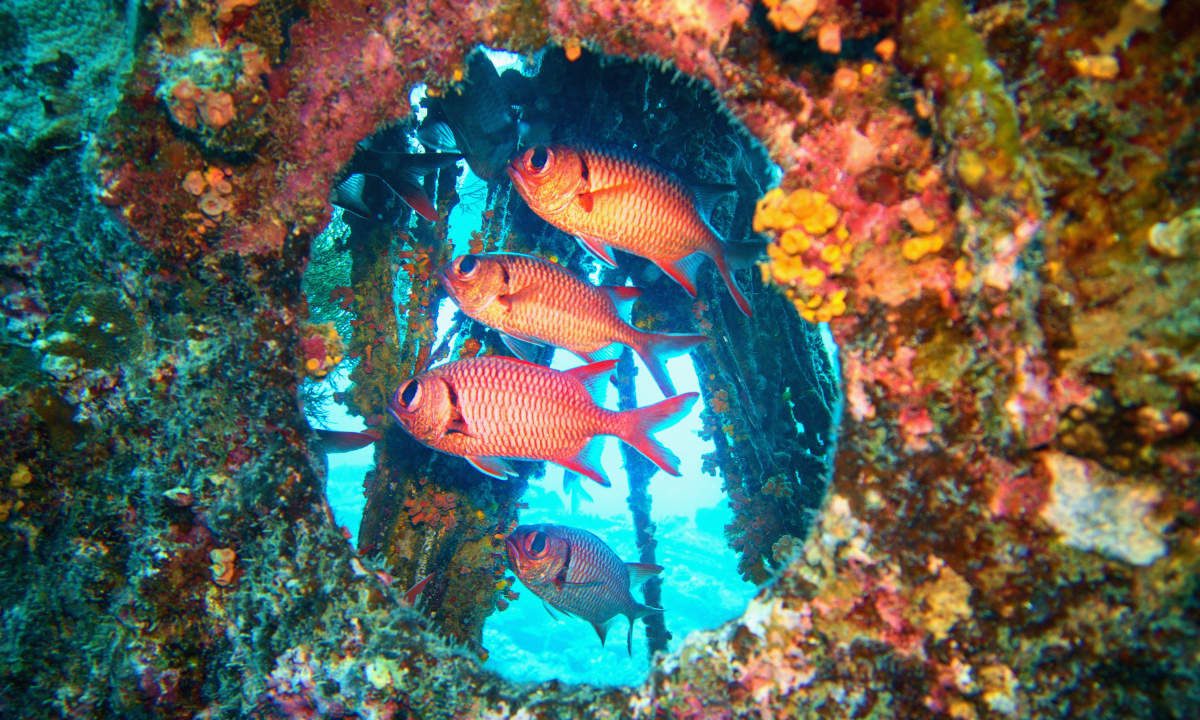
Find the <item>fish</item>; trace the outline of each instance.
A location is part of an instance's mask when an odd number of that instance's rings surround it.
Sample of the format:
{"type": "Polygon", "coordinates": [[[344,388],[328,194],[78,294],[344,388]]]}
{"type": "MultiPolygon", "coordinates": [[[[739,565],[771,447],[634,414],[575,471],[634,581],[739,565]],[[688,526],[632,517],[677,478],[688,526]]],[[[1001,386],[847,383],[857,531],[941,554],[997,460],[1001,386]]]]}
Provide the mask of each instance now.
{"type": "Polygon", "coordinates": [[[699,395],[693,392],[674,396],[649,406],[612,412],[598,405],[592,394],[602,392],[614,369],[617,360],[608,360],[561,372],[515,358],[488,356],[460,359],[428,370],[403,382],[389,399],[388,410],[401,426],[418,441],[435,450],[462,457],[485,474],[499,478],[517,474],[509,459],[545,460],[577,472],[604,486],[611,485],[601,466],[602,436],[612,435],[631,445],[668,474],[679,476],[679,458],[651,434],[678,421],[690,410],[699,395]]]}
{"type": "Polygon", "coordinates": [[[378,432],[370,429],[364,432],[346,431],[338,431],[316,428],[315,431],[318,437],[320,451],[327,453],[340,453],[349,452],[363,448],[379,440],[380,436],[378,432]]]}
{"type": "Polygon", "coordinates": [[[453,148],[461,152],[472,172],[485,181],[500,177],[509,157],[517,147],[518,125],[499,74],[485,52],[477,50],[468,55],[464,80],[442,95],[424,99],[421,104],[428,112],[418,131],[418,138],[427,148],[448,149],[453,148]]]}
{"type": "MultiPolygon", "coordinates": [[[[592,255],[609,267],[615,267],[614,248],[647,258],[682,286],[691,296],[696,297],[696,275],[705,255],[712,259],[739,309],[747,316],[753,315],[749,301],[733,279],[724,242],[701,213],[714,193],[684,183],[676,174],[632,150],[612,146],[558,143],[533,146],[514,155],[506,169],[516,189],[534,213],[565,232],[575,236],[592,255]]],[[[720,187],[726,193],[730,186],[720,187]]]]}
{"type": "Polygon", "coordinates": [[[418,210],[423,215],[433,206],[423,191],[415,192],[407,199],[401,197],[394,192],[390,186],[377,176],[355,173],[334,187],[330,194],[330,202],[353,215],[376,224],[390,224],[397,219],[404,205],[418,210]]]}
{"type": "Polygon", "coordinates": [[[550,607],[581,618],[592,624],[603,646],[609,624],[616,615],[623,614],[628,618],[627,651],[632,655],[632,637],[634,620],[655,613],[661,613],[663,609],[636,602],[629,591],[664,570],[661,566],[647,563],[625,563],[600,537],[581,529],[553,524],[519,525],[504,539],[510,566],[524,585],[550,607]]]}
{"type": "Polygon", "coordinates": [[[597,287],[579,278],[561,266],[543,259],[520,253],[466,254],[450,261],[439,270],[438,277],[450,296],[468,316],[499,331],[510,349],[519,357],[529,360],[535,359],[540,343],[567,349],[589,363],[611,358],[619,345],[627,346],[640,356],[666,398],[676,394],[665,364],[667,359],[687,352],[707,339],[704,335],[684,334],[661,334],[642,331],[628,322],[629,311],[640,292],[637,288],[621,286],[597,287]]]}
{"type": "Polygon", "coordinates": [[[425,219],[435,223],[438,219],[437,210],[422,186],[423,179],[431,173],[452,165],[463,157],[457,153],[414,153],[385,151],[360,146],[348,166],[349,177],[335,187],[331,202],[371,220],[384,213],[371,198],[388,198],[387,194],[378,188],[378,183],[392,191],[425,219]]]}

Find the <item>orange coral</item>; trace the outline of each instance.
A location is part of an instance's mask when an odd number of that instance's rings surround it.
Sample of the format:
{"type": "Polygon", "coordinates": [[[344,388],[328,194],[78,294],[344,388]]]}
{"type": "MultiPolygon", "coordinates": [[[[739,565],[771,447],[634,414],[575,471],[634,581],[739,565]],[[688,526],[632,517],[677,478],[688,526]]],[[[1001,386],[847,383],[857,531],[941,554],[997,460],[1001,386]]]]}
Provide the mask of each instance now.
{"type": "Polygon", "coordinates": [[[793,33],[800,32],[817,8],[817,0],[773,0],[764,3],[769,9],[767,17],[777,29],[793,33]]]}
{"type": "Polygon", "coordinates": [[[311,324],[306,327],[306,337],[300,342],[299,347],[305,370],[311,377],[322,378],[341,362],[345,353],[344,345],[333,323],[311,324]]]}
{"type": "Polygon", "coordinates": [[[448,492],[434,492],[431,498],[409,498],[404,501],[404,505],[410,520],[414,526],[425,524],[448,531],[457,526],[458,520],[455,512],[458,502],[457,496],[448,492]]]}
{"type": "Polygon", "coordinates": [[[206,93],[201,112],[205,123],[212,128],[219,129],[227,125],[237,117],[232,96],[227,92],[206,93]]]}
{"type": "Polygon", "coordinates": [[[259,0],[219,0],[217,4],[217,20],[223,23],[228,23],[234,20],[239,10],[252,8],[258,4],[259,0]]]}

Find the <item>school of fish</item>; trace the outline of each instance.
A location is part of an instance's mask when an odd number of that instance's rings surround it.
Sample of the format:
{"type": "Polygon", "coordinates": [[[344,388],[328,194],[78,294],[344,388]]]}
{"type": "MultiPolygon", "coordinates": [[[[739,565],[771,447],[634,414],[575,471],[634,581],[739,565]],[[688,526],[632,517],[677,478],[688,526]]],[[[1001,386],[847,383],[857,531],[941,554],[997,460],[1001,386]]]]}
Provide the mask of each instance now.
{"type": "MultiPolygon", "coordinates": [[[[704,343],[705,335],[647,332],[631,325],[629,311],[642,292],[630,286],[596,287],[550,260],[519,253],[497,252],[459,255],[438,270],[438,280],[465,315],[497,331],[514,356],[469,357],[426,369],[402,383],[389,398],[388,410],[404,430],[429,448],[461,457],[484,474],[500,479],[518,473],[513,461],[547,461],[606,486],[611,485],[600,461],[604,436],[615,436],[644,455],[666,474],[679,475],[679,458],[652,435],[682,418],[694,406],[698,393],[676,394],[665,362],[704,343]],[[642,359],[665,398],[659,402],[619,412],[600,405],[622,347],[628,347],[642,359]],[[564,372],[533,363],[543,345],[566,349],[587,363],[564,372]]],[[[606,265],[615,267],[614,248],[649,259],[695,297],[696,275],[705,257],[711,258],[741,312],[751,316],[750,303],[733,279],[723,241],[706,219],[702,194],[665,168],[631,150],[597,145],[560,143],[534,146],[514,154],[505,168],[512,184],[533,212],[552,225],[576,237],[589,252],[606,265]]],[[[604,643],[609,623],[617,614],[628,617],[627,649],[631,652],[633,621],[663,610],[634,601],[631,590],[663,570],[657,565],[623,562],[602,539],[584,530],[561,525],[519,525],[504,539],[511,570],[546,606],[587,620],[604,643]]],[[[356,172],[334,190],[334,201],[360,217],[386,223],[398,197],[429,220],[437,213],[413,177],[462,156],[444,152],[429,157],[362,149],[352,169],[356,172]]],[[[370,442],[375,436],[323,431],[321,440],[332,452],[370,442]]],[[[443,126],[422,127],[425,134],[442,139],[438,149],[454,150],[454,137],[470,130],[439,120],[443,126]]]]}

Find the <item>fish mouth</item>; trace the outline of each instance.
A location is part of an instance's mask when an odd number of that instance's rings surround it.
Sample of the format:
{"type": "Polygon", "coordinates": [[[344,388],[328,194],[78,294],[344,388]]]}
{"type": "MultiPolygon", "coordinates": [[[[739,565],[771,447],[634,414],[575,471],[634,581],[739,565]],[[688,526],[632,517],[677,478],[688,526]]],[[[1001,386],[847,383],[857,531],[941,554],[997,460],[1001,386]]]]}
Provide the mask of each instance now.
{"type": "Polygon", "coordinates": [[[505,170],[510,179],[521,194],[525,194],[527,188],[524,179],[519,171],[520,157],[518,156],[509,162],[506,166],[505,170]]]}
{"type": "Polygon", "coordinates": [[[451,299],[458,303],[458,296],[456,287],[453,284],[450,275],[450,263],[448,263],[437,271],[437,278],[442,287],[446,290],[451,299]]]}

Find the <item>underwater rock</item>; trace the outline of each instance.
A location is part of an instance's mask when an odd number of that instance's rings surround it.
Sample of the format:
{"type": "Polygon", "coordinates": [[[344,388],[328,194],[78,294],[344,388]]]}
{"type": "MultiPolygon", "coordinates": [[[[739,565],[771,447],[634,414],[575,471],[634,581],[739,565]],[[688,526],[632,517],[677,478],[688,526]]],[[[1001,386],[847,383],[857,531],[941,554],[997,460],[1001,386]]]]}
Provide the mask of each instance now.
{"type": "Polygon", "coordinates": [[[1161,491],[1153,486],[1136,486],[1114,483],[1099,465],[1060,453],[1047,453],[1043,460],[1051,482],[1048,500],[1041,513],[1042,517],[1063,535],[1063,543],[1082,550],[1093,550],[1136,565],[1147,565],[1161,557],[1167,550],[1162,534],[1166,518],[1153,518],[1153,512],[1162,499],[1161,491]]]}
{"type": "MultiPolygon", "coordinates": [[[[71,114],[70,133],[40,123],[44,109],[6,92],[0,349],[0,715],[426,717],[1194,717],[1200,713],[1195,647],[1200,615],[1197,255],[1166,228],[1200,203],[1194,172],[1181,151],[1194,145],[1200,30],[1192,3],[133,3],[134,15],[18,3],[20,32],[5,36],[0,62],[21,58],[21,73],[68,53],[77,67],[45,66],[35,79],[51,90],[96,84],[96,105],[71,114]],[[783,289],[763,291],[757,314],[787,341],[733,321],[724,348],[698,365],[720,383],[704,388],[717,437],[731,437],[720,459],[736,504],[778,504],[768,488],[815,493],[787,507],[821,509],[792,534],[738,517],[765,585],[742,617],[695,635],[634,688],[514,684],[482,670],[470,641],[499,594],[488,557],[513,498],[464,487],[483,517],[448,529],[433,479],[364,520],[393,549],[386,556],[352,550],[329,518],[303,415],[296,408],[303,341],[301,282],[309,241],[327,221],[329,191],[357,142],[381,125],[408,116],[408,92],[418,82],[444,92],[476,43],[534,52],[549,40],[574,50],[562,62],[594,63],[598,53],[660,59],[709,84],[783,170],[789,216],[761,222],[777,249],[762,274],[783,289]],[[225,157],[178,131],[158,95],[162,55],[251,42],[266,50],[269,128],[247,156],[225,157]],[[735,395],[771,391],[771,423],[794,426],[800,400],[774,385],[736,386],[736,378],[769,378],[816,347],[800,306],[825,309],[845,372],[846,408],[827,494],[819,433],[746,440],[759,421],[735,395]],[[463,576],[431,581],[428,601],[460,619],[450,634],[403,601],[423,555],[455,558],[463,576]],[[137,46],[119,103],[95,81],[113,67],[110,53],[137,46]],[[92,151],[58,141],[114,112],[92,151]],[[1101,53],[1118,60],[1116,72],[1077,72],[1073,58],[1101,53]],[[115,308],[138,320],[113,332],[89,324],[115,308]],[[123,222],[116,228],[85,183],[123,222]]],[[[400,278],[415,309],[444,259],[435,228],[410,241],[363,239],[343,297],[376,322],[348,341],[360,380],[351,401],[364,415],[382,406],[383,387],[428,358],[428,326],[399,334],[392,305],[391,249],[404,261],[400,278]]],[[[378,445],[380,463],[402,466],[415,455],[390,431],[378,445]]],[[[433,465],[438,482],[458,483],[455,469],[433,465]]],[[[690,126],[662,129],[674,147],[690,126]]]]}

